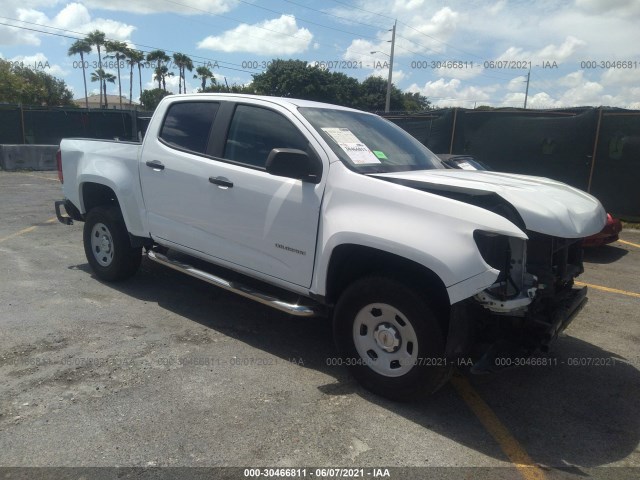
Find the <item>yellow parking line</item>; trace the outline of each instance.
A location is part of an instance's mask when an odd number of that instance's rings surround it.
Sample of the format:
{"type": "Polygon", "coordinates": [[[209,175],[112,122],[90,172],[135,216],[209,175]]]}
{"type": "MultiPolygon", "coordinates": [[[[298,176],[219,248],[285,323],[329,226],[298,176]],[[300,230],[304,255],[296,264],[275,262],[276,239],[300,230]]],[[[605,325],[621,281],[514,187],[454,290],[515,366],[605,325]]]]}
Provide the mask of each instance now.
{"type": "MultiPolygon", "coordinates": [[[[9,239],[17,237],[33,231],[37,229],[39,225],[33,225],[35,226],[28,227],[7,236],[0,238],[0,243],[2,243],[9,239]]],[[[56,219],[55,217],[43,222],[48,224],[57,221],[57,217],[56,219]]]]}
{"type": "Polygon", "coordinates": [[[31,226],[14,233],[2,238],[0,238],[0,243],[1,243],[12,238],[28,233],[38,228],[36,227],[38,226],[31,226]]]}
{"type": "Polygon", "coordinates": [[[457,373],[452,380],[452,384],[467,405],[473,412],[490,435],[494,438],[510,461],[515,465],[522,477],[526,480],[545,480],[546,476],[543,470],[534,463],[522,446],[513,436],[485,401],[480,396],[472,386],[467,379],[457,373]]]}
{"type": "Polygon", "coordinates": [[[22,175],[34,177],[51,181],[57,182],[59,181],[57,177],[48,177],[41,175],[34,174],[22,172],[17,172],[17,173],[22,175]]]}
{"type": "Polygon", "coordinates": [[[617,242],[627,245],[634,246],[632,247],[640,248],[640,244],[638,244],[634,243],[619,239],[617,242]]]}
{"type": "Polygon", "coordinates": [[[593,289],[607,292],[612,293],[620,294],[633,297],[640,298],[640,293],[632,292],[624,290],[621,290],[603,286],[590,284],[576,281],[574,285],[581,286],[586,286],[593,289]]]}

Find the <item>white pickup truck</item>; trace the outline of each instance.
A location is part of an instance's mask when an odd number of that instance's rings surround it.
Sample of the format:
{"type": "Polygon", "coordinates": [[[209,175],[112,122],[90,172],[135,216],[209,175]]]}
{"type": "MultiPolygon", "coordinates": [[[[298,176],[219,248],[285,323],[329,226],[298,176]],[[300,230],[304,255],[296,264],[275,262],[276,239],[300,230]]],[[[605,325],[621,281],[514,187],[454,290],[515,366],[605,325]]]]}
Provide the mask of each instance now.
{"type": "Polygon", "coordinates": [[[325,315],[332,318],[339,363],[348,367],[363,386],[385,397],[404,399],[433,392],[447,381],[456,365],[473,363],[472,372],[496,371],[506,355],[528,355],[547,346],[565,328],[585,301],[586,289],[573,288],[574,278],[583,271],[581,239],[602,230],[607,215],[599,202],[589,194],[550,179],[486,171],[445,170],[436,156],[411,136],[379,116],[338,106],[295,99],[224,94],[191,94],[165,97],[156,109],[142,143],[64,138],[57,161],[65,199],[55,203],[60,222],[84,221],[84,245],[88,261],[98,278],[111,282],[132,276],[140,265],[143,248],[147,258],[296,316],[325,315]]]}

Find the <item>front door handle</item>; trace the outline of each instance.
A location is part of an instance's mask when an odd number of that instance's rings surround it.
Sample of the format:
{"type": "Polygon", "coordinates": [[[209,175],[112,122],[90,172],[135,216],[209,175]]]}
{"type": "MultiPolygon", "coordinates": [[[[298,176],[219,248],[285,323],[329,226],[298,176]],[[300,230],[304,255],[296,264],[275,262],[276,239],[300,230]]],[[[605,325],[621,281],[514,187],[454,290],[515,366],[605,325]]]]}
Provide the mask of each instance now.
{"type": "Polygon", "coordinates": [[[228,179],[224,177],[209,177],[209,182],[218,186],[225,189],[234,187],[233,186],[233,182],[232,182],[228,179]]]}
{"type": "Polygon", "coordinates": [[[154,169],[160,170],[164,170],[165,166],[161,162],[157,160],[152,160],[154,161],[147,161],[145,165],[154,169]]]}

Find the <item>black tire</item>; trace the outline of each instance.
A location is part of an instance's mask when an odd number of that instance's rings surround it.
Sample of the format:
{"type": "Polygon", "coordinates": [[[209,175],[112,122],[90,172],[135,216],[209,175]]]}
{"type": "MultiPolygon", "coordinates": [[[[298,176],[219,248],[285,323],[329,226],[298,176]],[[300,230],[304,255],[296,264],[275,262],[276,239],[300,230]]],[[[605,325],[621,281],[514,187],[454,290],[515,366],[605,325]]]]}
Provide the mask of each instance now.
{"type": "Polygon", "coordinates": [[[141,264],[141,247],[132,247],[128,233],[120,211],[117,206],[108,206],[106,207],[95,207],[87,214],[83,232],[83,240],[86,257],[97,277],[105,281],[119,281],[130,277],[135,274],[141,264]]]}
{"type": "Polygon", "coordinates": [[[375,276],[360,279],[349,286],[341,296],[335,308],[333,321],[334,337],[342,362],[363,387],[381,396],[395,400],[408,400],[425,396],[434,392],[447,382],[453,372],[453,367],[445,358],[445,342],[438,319],[424,298],[425,292],[420,292],[394,279],[375,276]]]}

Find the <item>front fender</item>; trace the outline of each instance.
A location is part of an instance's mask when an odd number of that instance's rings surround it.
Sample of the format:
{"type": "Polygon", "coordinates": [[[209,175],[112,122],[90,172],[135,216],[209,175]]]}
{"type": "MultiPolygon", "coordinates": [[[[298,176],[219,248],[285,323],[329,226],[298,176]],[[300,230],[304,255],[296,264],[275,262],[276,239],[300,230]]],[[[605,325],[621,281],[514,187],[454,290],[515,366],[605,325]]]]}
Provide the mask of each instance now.
{"type": "Polygon", "coordinates": [[[325,296],[330,259],[334,250],[339,245],[350,244],[373,248],[405,258],[425,267],[438,276],[447,289],[450,305],[472,296],[493,284],[499,273],[485,262],[476,245],[473,235],[475,230],[483,230],[526,239],[526,234],[511,222],[499,215],[479,207],[429,193],[420,191],[350,171],[339,163],[333,163],[331,167],[323,205],[316,258],[316,270],[312,291],[325,296]]]}

